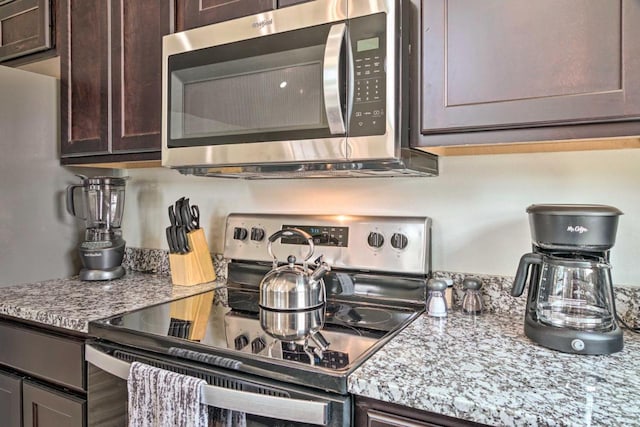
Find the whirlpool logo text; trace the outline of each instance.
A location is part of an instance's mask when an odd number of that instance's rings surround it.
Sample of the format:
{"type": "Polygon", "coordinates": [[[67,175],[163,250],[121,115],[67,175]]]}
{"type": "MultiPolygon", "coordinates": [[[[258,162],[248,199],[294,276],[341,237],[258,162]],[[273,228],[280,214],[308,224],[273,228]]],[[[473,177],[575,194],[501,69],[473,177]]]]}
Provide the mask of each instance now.
{"type": "Polygon", "coordinates": [[[272,24],[273,23],[273,19],[271,17],[270,19],[266,19],[261,21],[258,21],[252,24],[252,27],[258,29],[264,28],[264,27],[272,24]]]}

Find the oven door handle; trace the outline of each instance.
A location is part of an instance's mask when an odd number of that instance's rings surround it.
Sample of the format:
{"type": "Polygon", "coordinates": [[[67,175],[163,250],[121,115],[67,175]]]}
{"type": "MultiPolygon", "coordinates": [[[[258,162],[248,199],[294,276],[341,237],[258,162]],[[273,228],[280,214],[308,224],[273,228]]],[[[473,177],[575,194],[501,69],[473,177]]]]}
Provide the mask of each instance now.
{"type": "MultiPolygon", "coordinates": [[[[329,425],[329,403],[323,402],[311,401],[264,395],[250,392],[246,392],[208,385],[204,385],[201,390],[202,396],[202,403],[211,406],[281,420],[294,421],[313,424],[329,425]]],[[[124,380],[128,379],[131,364],[109,355],[88,344],[85,347],[85,360],[105,372],[118,377],[124,380]]]]}
{"type": "Polygon", "coordinates": [[[323,71],[323,81],[325,108],[330,134],[334,135],[344,135],[346,132],[345,121],[341,103],[340,58],[341,51],[346,30],[346,23],[332,25],[327,38],[324,52],[323,71]]]}

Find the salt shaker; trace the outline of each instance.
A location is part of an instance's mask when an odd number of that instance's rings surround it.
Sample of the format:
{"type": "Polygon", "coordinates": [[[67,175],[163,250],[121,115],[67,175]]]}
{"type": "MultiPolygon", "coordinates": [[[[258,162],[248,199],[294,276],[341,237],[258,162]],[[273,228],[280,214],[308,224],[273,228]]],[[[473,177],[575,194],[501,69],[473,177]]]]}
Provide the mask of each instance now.
{"type": "Polygon", "coordinates": [[[483,310],[483,305],[482,296],[480,290],[482,283],[480,279],[475,277],[468,277],[463,280],[462,286],[463,284],[464,293],[462,301],[462,311],[466,314],[481,314],[483,310]]]}
{"type": "Polygon", "coordinates": [[[427,284],[428,298],[427,296],[426,305],[427,315],[434,317],[447,317],[447,304],[445,298],[445,291],[448,285],[443,279],[430,279],[427,284]]]}

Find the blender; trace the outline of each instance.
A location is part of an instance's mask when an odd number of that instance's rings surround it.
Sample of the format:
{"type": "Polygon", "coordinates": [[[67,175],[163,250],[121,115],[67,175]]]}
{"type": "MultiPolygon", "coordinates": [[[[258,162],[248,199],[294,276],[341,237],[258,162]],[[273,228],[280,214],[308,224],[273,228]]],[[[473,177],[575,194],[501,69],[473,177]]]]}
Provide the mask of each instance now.
{"type": "Polygon", "coordinates": [[[121,264],[124,256],[125,245],[120,228],[123,213],[126,177],[112,177],[106,176],[88,177],[81,175],[76,175],[82,179],[82,183],[69,185],[66,190],[66,204],[68,212],[72,215],[84,220],[86,224],[85,238],[79,246],[79,252],[83,267],[80,271],[79,279],[89,281],[97,281],[117,279],[124,275],[125,271],[121,264]],[[82,216],[76,212],[75,193],[82,188],[82,216]]]}
{"type": "Polygon", "coordinates": [[[527,208],[532,238],[533,252],[521,256],[511,293],[515,298],[523,294],[525,283],[529,284],[524,327],[525,335],[542,346],[567,353],[588,354],[608,354],[623,350],[623,334],[617,323],[609,258],[609,253],[615,242],[618,220],[622,212],[612,206],[598,205],[532,205],[527,208]]]}

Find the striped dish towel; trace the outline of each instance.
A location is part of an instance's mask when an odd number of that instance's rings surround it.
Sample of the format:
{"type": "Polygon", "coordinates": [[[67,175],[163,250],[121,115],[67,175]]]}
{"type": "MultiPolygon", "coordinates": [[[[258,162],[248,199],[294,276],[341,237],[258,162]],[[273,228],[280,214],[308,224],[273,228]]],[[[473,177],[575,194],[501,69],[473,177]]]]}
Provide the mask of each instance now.
{"type": "Polygon", "coordinates": [[[201,386],[207,383],[204,380],[157,368],[138,362],[132,362],[127,384],[128,390],[128,427],[206,427],[209,423],[207,405],[201,404],[201,386]]]}

